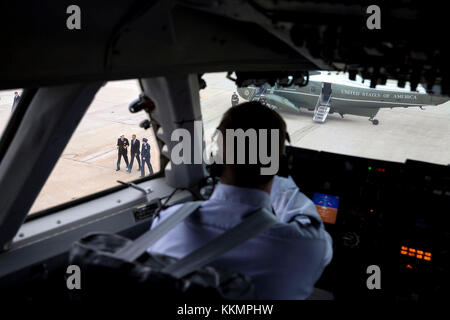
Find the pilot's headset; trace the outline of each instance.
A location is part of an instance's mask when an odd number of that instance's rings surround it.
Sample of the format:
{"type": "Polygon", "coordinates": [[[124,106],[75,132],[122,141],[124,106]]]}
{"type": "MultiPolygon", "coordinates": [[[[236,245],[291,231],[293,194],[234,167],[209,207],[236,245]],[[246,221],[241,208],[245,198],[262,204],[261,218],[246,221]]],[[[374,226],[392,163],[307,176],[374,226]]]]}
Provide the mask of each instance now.
{"type": "MultiPolygon", "coordinates": [[[[219,177],[222,175],[223,167],[224,165],[212,160],[219,160],[219,152],[223,146],[221,145],[224,141],[220,141],[221,132],[218,126],[211,138],[211,141],[209,158],[212,163],[207,166],[211,177],[219,177]]],[[[284,132],[286,143],[283,153],[280,154],[279,165],[279,169],[277,175],[284,177],[288,176],[292,168],[292,159],[287,155],[286,150],[287,145],[291,143],[289,135],[287,131],[284,132]]],[[[223,158],[222,164],[225,160],[223,158]]]]}

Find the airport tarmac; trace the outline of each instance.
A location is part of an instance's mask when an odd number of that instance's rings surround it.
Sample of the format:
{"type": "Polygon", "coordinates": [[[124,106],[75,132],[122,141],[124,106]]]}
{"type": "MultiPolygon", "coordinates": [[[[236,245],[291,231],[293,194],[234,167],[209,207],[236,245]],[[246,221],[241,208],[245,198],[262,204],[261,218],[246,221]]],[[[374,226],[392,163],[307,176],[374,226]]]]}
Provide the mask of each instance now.
{"type": "MultiPolygon", "coordinates": [[[[419,108],[405,108],[381,109],[375,118],[381,122],[375,126],[364,117],[349,115],[344,115],[343,120],[339,114],[330,114],[325,123],[312,122],[313,112],[302,108],[300,114],[288,113],[281,113],[286,122],[292,145],[304,148],[398,162],[403,162],[407,159],[412,159],[446,165],[450,164],[450,102],[437,106],[425,106],[423,111],[419,108]]],[[[210,74],[205,77],[207,84],[207,88],[201,91],[202,114],[205,125],[205,136],[210,137],[214,129],[218,125],[222,112],[230,106],[231,95],[234,89],[233,83],[225,78],[225,74],[210,74]]]]}
{"type": "MultiPolygon", "coordinates": [[[[313,113],[304,109],[299,114],[281,113],[287,123],[292,145],[310,149],[399,162],[412,159],[448,165],[450,161],[450,102],[436,107],[427,106],[422,110],[414,108],[381,109],[376,117],[381,123],[375,127],[367,118],[349,115],[345,115],[343,120],[338,114],[329,115],[325,123],[316,123],[312,121],[313,113]]],[[[140,128],[138,123],[145,118],[145,112],[131,114],[128,110],[128,103],[139,95],[139,90],[136,81],[116,81],[109,83],[101,89],[70,141],[32,208],[31,213],[94,193],[117,185],[116,180],[131,181],[140,177],[135,161],[131,175],[125,171],[123,161],[121,171],[115,171],[117,157],[116,142],[120,133],[124,133],[129,140],[134,132],[142,142],[142,137],[148,137],[151,147],[151,160],[154,171],[159,170],[159,156],[153,131],[140,128]]],[[[225,78],[225,73],[204,75],[208,87],[200,92],[200,97],[204,127],[205,140],[209,141],[223,114],[231,105],[231,95],[235,89],[234,83],[225,78]]],[[[0,92],[0,131],[5,127],[11,109],[13,90],[0,92]]]]}

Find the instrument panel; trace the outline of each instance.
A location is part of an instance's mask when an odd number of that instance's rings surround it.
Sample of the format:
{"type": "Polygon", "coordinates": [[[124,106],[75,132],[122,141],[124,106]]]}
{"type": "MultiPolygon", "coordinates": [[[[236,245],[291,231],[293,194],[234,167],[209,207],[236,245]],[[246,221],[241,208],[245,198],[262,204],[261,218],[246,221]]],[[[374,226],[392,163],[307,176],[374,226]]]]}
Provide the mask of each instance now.
{"type": "Polygon", "coordinates": [[[312,199],[333,239],[334,255],[332,262],[327,268],[317,286],[332,291],[337,300],[344,299],[374,299],[400,301],[415,301],[442,300],[448,297],[449,280],[450,214],[450,167],[408,160],[404,163],[375,160],[292,147],[287,148],[289,172],[302,192],[312,199]],[[380,288],[368,288],[371,266],[379,267],[380,279],[380,288]]]}

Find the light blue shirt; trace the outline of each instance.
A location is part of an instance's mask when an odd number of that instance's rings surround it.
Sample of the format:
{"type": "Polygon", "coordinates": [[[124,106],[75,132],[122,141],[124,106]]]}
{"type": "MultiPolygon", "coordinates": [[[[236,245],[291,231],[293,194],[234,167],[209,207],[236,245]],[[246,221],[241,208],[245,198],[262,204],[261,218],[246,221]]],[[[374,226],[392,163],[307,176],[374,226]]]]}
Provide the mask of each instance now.
{"type": "MultiPolygon", "coordinates": [[[[200,209],[174,228],[156,243],[150,247],[147,251],[165,254],[177,258],[181,258],[241,222],[245,216],[263,206],[272,212],[272,206],[281,223],[276,225],[228,252],[219,258],[211,265],[222,269],[226,269],[242,273],[253,278],[258,299],[305,299],[312,293],[314,285],[332,258],[332,241],[330,236],[325,230],[321,219],[312,201],[301,193],[291,178],[282,178],[275,176],[270,197],[265,191],[222,184],[218,184],[209,200],[204,203],[200,209]]],[[[162,211],[159,218],[154,220],[152,228],[178,209],[179,204],[162,211]]]]}

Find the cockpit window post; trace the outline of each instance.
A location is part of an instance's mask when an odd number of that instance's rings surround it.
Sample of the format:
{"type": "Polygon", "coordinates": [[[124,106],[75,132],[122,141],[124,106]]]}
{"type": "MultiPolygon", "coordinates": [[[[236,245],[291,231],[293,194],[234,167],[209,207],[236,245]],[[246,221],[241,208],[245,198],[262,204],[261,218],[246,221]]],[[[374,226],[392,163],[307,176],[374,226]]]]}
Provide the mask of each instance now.
{"type": "Polygon", "coordinates": [[[164,169],[167,182],[170,186],[177,188],[186,188],[194,186],[206,176],[205,168],[202,157],[204,148],[203,129],[202,119],[200,107],[199,86],[198,76],[194,74],[187,75],[176,75],[165,77],[142,79],[141,84],[145,94],[156,102],[156,108],[152,115],[152,119],[159,123],[163,130],[157,135],[164,143],[167,147],[162,148],[161,154],[171,161],[171,154],[175,145],[181,141],[172,141],[172,133],[176,130],[183,130],[190,138],[190,155],[187,160],[182,163],[176,164],[169,161],[164,169]]]}

